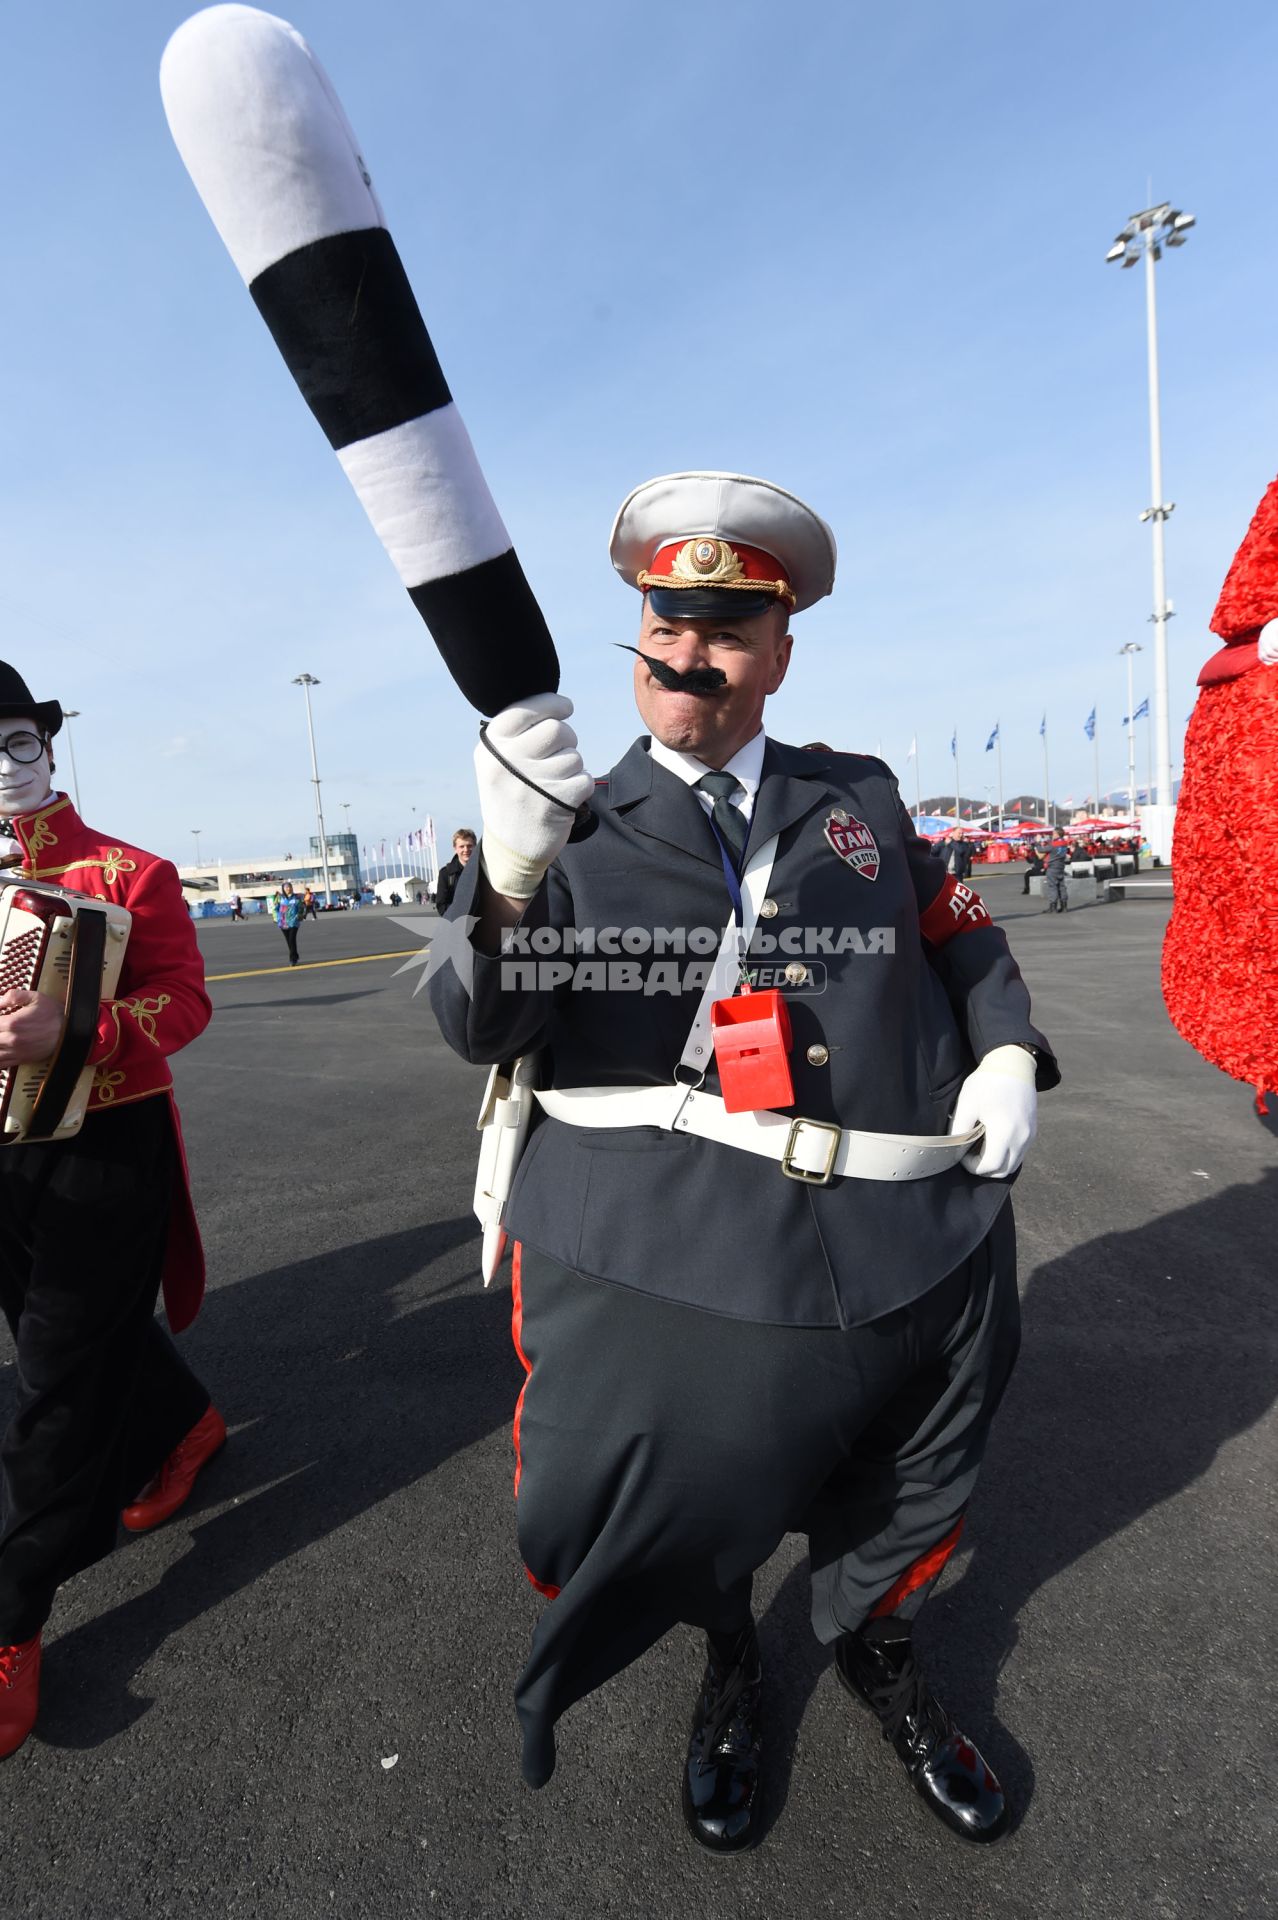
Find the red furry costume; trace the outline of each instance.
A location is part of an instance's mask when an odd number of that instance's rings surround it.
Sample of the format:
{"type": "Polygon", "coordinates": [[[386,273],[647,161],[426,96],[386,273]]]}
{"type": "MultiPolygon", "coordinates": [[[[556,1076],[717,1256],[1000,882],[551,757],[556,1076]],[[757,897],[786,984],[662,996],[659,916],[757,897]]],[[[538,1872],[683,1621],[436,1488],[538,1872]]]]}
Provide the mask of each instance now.
{"type": "Polygon", "coordinates": [[[1173,845],[1175,901],[1163,951],[1163,989],[1169,1015],[1182,1036],[1211,1063],[1255,1088],[1260,1111],[1267,1092],[1278,1092],[1278,868],[1274,848],[1278,803],[1278,667],[1274,633],[1261,633],[1278,615],[1278,484],[1277,480],[1267,490],[1229,570],[1210,627],[1226,644],[1202,669],[1199,695],[1186,736],[1184,770],[1173,845]]]}

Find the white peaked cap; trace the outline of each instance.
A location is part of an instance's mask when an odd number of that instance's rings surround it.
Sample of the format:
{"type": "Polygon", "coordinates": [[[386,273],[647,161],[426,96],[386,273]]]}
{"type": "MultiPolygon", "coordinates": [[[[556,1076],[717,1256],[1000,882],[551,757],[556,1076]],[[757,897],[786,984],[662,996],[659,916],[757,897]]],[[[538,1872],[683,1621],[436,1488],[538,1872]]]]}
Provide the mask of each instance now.
{"type": "MultiPolygon", "coordinates": [[[[699,471],[660,476],[641,484],[625,499],[617,515],[610,539],[610,556],[617,571],[631,586],[658,584],[658,578],[640,579],[663,549],[692,538],[724,542],[774,556],[794,596],[794,611],[801,611],[832,592],[837,558],[836,543],[831,529],[811,508],[785,489],[757,478],[727,472],[699,471]]],[[[672,584],[693,586],[695,581],[676,575],[672,584]]]]}

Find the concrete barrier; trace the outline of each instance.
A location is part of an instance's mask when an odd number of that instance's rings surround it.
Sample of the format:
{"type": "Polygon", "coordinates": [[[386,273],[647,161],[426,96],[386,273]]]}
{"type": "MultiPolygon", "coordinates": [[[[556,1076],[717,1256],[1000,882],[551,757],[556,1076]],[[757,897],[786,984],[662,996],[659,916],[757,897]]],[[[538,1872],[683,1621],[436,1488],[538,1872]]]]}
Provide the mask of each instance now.
{"type": "MultiPolygon", "coordinates": [[[[1068,908],[1105,904],[1107,896],[1107,883],[1088,875],[1067,875],[1065,884],[1068,908]]],[[[1033,876],[1030,880],[1030,894],[1041,900],[1046,900],[1046,885],[1044,876],[1033,876]]]]}
{"type": "Polygon", "coordinates": [[[1153,878],[1128,879],[1109,883],[1109,898],[1117,902],[1164,901],[1174,898],[1172,876],[1168,872],[1165,877],[1153,878]]]}

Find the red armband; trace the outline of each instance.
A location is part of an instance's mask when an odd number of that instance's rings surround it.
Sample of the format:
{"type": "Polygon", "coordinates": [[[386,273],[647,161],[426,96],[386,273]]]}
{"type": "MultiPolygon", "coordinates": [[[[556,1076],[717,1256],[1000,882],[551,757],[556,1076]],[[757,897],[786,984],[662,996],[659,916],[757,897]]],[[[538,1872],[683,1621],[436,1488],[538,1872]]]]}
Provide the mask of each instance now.
{"type": "Polygon", "coordinates": [[[992,925],[992,918],[982,899],[972,888],[947,875],[938,893],[927,909],[920,916],[920,931],[924,939],[934,946],[942,946],[957,934],[992,925]]]}

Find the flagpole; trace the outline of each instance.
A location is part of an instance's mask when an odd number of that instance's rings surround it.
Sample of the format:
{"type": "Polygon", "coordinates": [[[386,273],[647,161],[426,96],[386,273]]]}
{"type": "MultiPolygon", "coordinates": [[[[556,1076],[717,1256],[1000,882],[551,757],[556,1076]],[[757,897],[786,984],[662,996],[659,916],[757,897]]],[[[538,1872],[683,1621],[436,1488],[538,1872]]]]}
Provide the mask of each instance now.
{"type": "Polygon", "coordinates": [[[921,817],[921,777],[916,733],[915,737],[915,751],[914,755],[916,779],[916,813],[915,818],[916,830],[921,817]]]}
{"type": "Polygon", "coordinates": [[[1044,776],[1044,810],[1046,823],[1052,826],[1051,815],[1049,766],[1046,721],[1044,714],[1041,730],[1043,746],[1044,776]]]}
{"type": "Polygon", "coordinates": [[[999,793],[999,808],[998,825],[1000,834],[1004,829],[1004,787],[1001,748],[1001,721],[996,723],[996,739],[999,793]]]}
{"type": "MultiPolygon", "coordinates": [[[[1146,711],[1147,731],[1147,787],[1150,803],[1153,804],[1152,745],[1152,717],[1151,712],[1147,703],[1146,711]]],[[[1169,787],[1166,804],[1170,805],[1172,801],[1171,789],[1169,787]]]]}
{"type": "Polygon", "coordinates": [[[1095,791],[1093,812],[1099,816],[1101,800],[1099,786],[1099,749],[1095,726],[1093,732],[1094,778],[1095,791]]]}
{"type": "Polygon", "coordinates": [[[957,746],[957,728],[955,727],[952,738],[954,761],[954,772],[956,796],[955,813],[956,825],[961,819],[961,794],[958,751],[957,746]]]}

